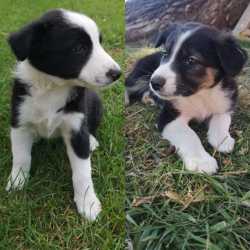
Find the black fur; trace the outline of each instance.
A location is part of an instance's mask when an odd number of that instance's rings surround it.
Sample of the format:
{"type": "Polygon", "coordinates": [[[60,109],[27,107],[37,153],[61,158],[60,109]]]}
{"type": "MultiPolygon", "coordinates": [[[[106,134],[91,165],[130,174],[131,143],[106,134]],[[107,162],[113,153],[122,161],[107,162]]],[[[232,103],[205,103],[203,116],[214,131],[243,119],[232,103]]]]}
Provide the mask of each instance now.
{"type": "Polygon", "coordinates": [[[94,135],[96,134],[96,131],[100,123],[102,116],[103,109],[101,101],[97,94],[95,92],[85,88],[81,87],[73,87],[72,90],[65,106],[61,109],[59,111],[63,110],[63,112],[68,113],[79,112],[84,114],[87,119],[87,123],[86,126],[87,126],[90,133],[94,135]]]}
{"type": "Polygon", "coordinates": [[[15,78],[12,91],[11,108],[11,125],[13,128],[17,128],[19,125],[19,110],[20,106],[24,100],[25,97],[29,95],[30,95],[29,88],[29,86],[28,85],[21,82],[20,80],[16,79],[15,78]]]}
{"type": "Polygon", "coordinates": [[[194,22],[189,22],[184,24],[182,23],[172,23],[162,32],[160,32],[155,43],[155,47],[157,48],[161,46],[164,46],[165,48],[171,46],[169,45],[175,43],[179,35],[184,32],[189,30],[197,28],[202,24],[194,22]]]}
{"type": "Polygon", "coordinates": [[[225,75],[228,75],[233,77],[239,74],[247,60],[247,55],[246,51],[241,48],[239,44],[233,37],[228,35],[229,34],[222,34],[219,38],[215,44],[217,54],[219,58],[222,69],[223,68],[225,75]]]}
{"type": "Polygon", "coordinates": [[[60,77],[66,79],[77,78],[82,68],[88,60],[92,52],[92,42],[88,34],[81,28],[69,25],[67,21],[64,18],[61,10],[53,10],[48,12],[39,19],[30,24],[29,24],[19,31],[11,34],[8,40],[11,47],[17,58],[22,61],[28,58],[30,63],[36,68],[48,74],[60,77]]]}
{"type": "Polygon", "coordinates": [[[159,65],[168,62],[169,58],[171,55],[173,46],[175,45],[180,35],[189,30],[195,31],[188,39],[186,39],[178,53],[172,66],[172,70],[176,73],[177,77],[176,91],[173,95],[189,96],[197,92],[200,88],[201,83],[200,79],[205,76],[207,68],[212,68],[216,73],[214,83],[209,87],[213,87],[222,80],[223,85],[227,85],[227,89],[233,90],[233,92],[237,92],[237,87],[233,79],[235,75],[239,74],[247,59],[247,55],[246,53],[232,36],[228,34],[222,33],[215,29],[198,23],[188,23],[183,25],[179,24],[171,24],[168,29],[159,36],[155,47],[163,46],[165,50],[145,57],[138,61],[133,70],[127,78],[126,85],[130,101],[139,100],[144,92],[148,91],[148,86],[153,72],[157,69],[159,65]],[[137,89],[136,88],[137,83],[145,79],[144,87],[137,89]],[[194,62],[190,63],[190,56],[197,58],[194,62]],[[130,91],[130,89],[136,89],[135,91],[130,91]]]}
{"type": "Polygon", "coordinates": [[[199,89],[201,82],[195,79],[203,76],[207,67],[217,70],[217,75],[214,83],[211,87],[215,86],[220,81],[226,78],[235,76],[240,72],[246,61],[247,57],[245,51],[241,49],[231,36],[224,38],[220,37],[223,35],[217,31],[205,26],[201,28],[183,43],[182,47],[178,53],[173,68],[178,77],[177,82],[177,90],[175,94],[178,95],[188,96],[194,94],[199,89]],[[199,61],[189,64],[191,63],[186,62],[191,55],[198,57],[199,61]],[[225,47],[221,50],[217,47],[225,47]]]}
{"type": "MultiPolygon", "coordinates": [[[[247,54],[233,37],[208,26],[197,23],[188,23],[184,24],[173,24],[169,26],[167,30],[161,33],[158,38],[155,45],[157,47],[163,46],[163,51],[158,52],[140,59],[127,78],[126,85],[130,103],[140,100],[144,93],[149,90],[149,83],[154,72],[160,65],[166,63],[171,55],[173,48],[181,34],[189,30],[193,30],[193,34],[185,40],[177,54],[171,69],[176,73],[177,77],[176,91],[172,94],[175,96],[189,96],[195,94],[201,87],[201,80],[206,74],[206,69],[212,69],[214,73],[214,80],[210,88],[221,82],[221,86],[230,100],[231,106],[228,111],[233,111],[236,105],[238,93],[237,84],[233,77],[239,74],[243,67],[247,59],[247,54]],[[144,79],[144,86],[136,88],[136,85],[144,79]],[[191,61],[189,60],[192,55],[199,60],[191,61]]],[[[165,125],[178,117],[181,113],[174,106],[174,102],[163,100],[155,96],[156,102],[160,107],[161,111],[158,122],[158,127],[161,132],[165,125]]]]}
{"type": "Polygon", "coordinates": [[[157,52],[143,58],[138,61],[132,71],[128,76],[125,81],[125,85],[129,96],[129,100],[130,104],[141,100],[142,97],[145,92],[149,91],[149,84],[152,73],[159,67],[163,53],[161,52],[157,52]],[[140,81],[141,86],[138,88],[133,88],[137,86],[139,83],[140,81]]]}
{"type": "Polygon", "coordinates": [[[90,151],[89,135],[88,128],[85,123],[84,120],[79,131],[74,131],[73,129],[71,136],[71,144],[74,151],[77,156],[82,159],[85,159],[89,157],[90,151]]]}
{"type": "Polygon", "coordinates": [[[157,125],[160,132],[162,132],[162,131],[166,125],[177,118],[180,114],[180,113],[174,106],[171,102],[167,101],[165,101],[163,108],[161,111],[161,112],[158,119],[158,123],[157,125]]]}
{"type": "Polygon", "coordinates": [[[237,82],[231,77],[227,78],[224,78],[222,82],[222,88],[225,90],[226,94],[227,92],[231,101],[231,106],[229,110],[227,111],[234,111],[236,107],[238,98],[238,91],[237,82]]]}

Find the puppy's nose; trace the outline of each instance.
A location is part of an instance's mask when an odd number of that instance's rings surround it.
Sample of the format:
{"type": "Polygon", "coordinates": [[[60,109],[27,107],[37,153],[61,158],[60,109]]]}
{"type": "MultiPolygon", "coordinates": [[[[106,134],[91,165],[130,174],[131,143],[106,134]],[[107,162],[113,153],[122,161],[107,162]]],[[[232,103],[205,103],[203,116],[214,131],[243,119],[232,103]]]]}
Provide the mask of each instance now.
{"type": "Polygon", "coordinates": [[[152,78],[151,81],[151,85],[154,90],[158,91],[162,88],[165,83],[165,79],[164,78],[159,76],[156,76],[152,78]]]}
{"type": "Polygon", "coordinates": [[[108,78],[113,80],[114,81],[118,79],[121,75],[121,70],[115,69],[110,69],[106,74],[106,75],[108,78]]]}

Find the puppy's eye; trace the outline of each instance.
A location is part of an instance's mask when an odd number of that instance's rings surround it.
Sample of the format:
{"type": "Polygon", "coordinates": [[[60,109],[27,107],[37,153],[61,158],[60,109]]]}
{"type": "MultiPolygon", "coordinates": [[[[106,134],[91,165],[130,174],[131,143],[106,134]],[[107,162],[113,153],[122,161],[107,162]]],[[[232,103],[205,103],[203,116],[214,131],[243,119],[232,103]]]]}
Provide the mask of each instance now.
{"type": "Polygon", "coordinates": [[[73,48],[72,51],[77,54],[85,52],[87,48],[85,48],[87,47],[81,44],[79,44],[73,48]]]}
{"type": "Polygon", "coordinates": [[[188,65],[193,65],[198,63],[199,62],[196,57],[192,56],[188,57],[184,59],[184,63],[188,65]]]}

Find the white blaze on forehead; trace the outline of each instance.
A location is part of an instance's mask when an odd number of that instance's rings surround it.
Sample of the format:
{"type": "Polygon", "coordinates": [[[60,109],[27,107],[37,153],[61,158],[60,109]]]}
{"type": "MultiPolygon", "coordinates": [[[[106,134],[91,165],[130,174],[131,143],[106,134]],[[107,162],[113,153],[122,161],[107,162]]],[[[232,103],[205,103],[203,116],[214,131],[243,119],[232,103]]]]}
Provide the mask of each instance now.
{"type": "Polygon", "coordinates": [[[180,36],[177,40],[177,41],[173,49],[173,52],[169,60],[166,65],[170,65],[174,62],[177,55],[183,44],[187,39],[188,38],[193,34],[194,30],[190,30],[192,31],[187,31],[181,35],[180,36]]]}
{"type": "Polygon", "coordinates": [[[159,96],[159,94],[151,88],[154,93],[161,98],[165,100],[164,95],[166,95],[167,100],[169,95],[173,95],[175,92],[177,88],[176,84],[176,80],[177,76],[175,71],[172,69],[172,65],[174,62],[178,53],[182,47],[183,43],[198,29],[193,29],[195,30],[190,30],[185,32],[179,36],[176,43],[173,48],[172,53],[170,56],[169,60],[167,62],[160,65],[153,74],[152,77],[158,76],[163,77],[166,81],[166,82],[161,91],[161,95],[159,96]]]}
{"type": "Polygon", "coordinates": [[[87,32],[93,42],[99,41],[99,31],[97,26],[95,22],[90,18],[86,16],[85,15],[70,11],[63,10],[62,12],[65,19],[68,20],[69,24],[70,24],[77,27],[82,28],[87,32]]]}

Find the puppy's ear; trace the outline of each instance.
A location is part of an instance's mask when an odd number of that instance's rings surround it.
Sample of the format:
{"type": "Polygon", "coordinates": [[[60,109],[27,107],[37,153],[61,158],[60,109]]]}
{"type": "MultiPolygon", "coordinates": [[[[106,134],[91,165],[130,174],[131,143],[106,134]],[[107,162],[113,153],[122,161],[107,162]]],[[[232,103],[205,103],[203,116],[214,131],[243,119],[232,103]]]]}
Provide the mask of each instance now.
{"type": "Polygon", "coordinates": [[[179,22],[175,22],[175,23],[170,24],[165,31],[161,32],[160,33],[157,38],[155,43],[155,47],[157,48],[163,45],[171,44],[173,41],[174,43],[180,33],[197,28],[197,27],[202,26],[202,24],[194,22],[189,22],[183,23],[179,22]]]}
{"type": "Polygon", "coordinates": [[[180,24],[176,23],[173,23],[168,26],[168,27],[165,31],[161,32],[160,33],[157,38],[155,44],[155,48],[157,48],[165,44],[168,38],[174,34],[175,34],[177,29],[179,28],[180,24]]]}
{"type": "Polygon", "coordinates": [[[22,61],[26,59],[29,55],[30,50],[32,42],[34,36],[34,32],[38,24],[34,22],[25,26],[20,30],[16,32],[10,34],[8,38],[8,42],[13,52],[18,60],[22,61]]]}
{"type": "Polygon", "coordinates": [[[239,43],[232,36],[228,34],[223,34],[215,43],[217,54],[219,58],[221,66],[226,74],[233,77],[239,74],[247,60],[248,57],[246,51],[240,47],[239,43]]]}

